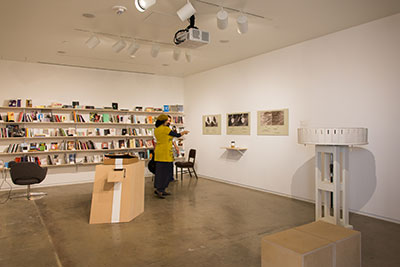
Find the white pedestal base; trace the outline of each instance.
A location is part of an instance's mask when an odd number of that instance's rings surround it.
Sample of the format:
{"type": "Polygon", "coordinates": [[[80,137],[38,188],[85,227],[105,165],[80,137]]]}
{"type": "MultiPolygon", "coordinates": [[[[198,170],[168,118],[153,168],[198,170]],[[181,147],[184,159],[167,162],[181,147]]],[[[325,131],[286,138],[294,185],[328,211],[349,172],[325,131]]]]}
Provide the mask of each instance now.
{"type": "Polygon", "coordinates": [[[352,228],[349,222],[348,200],[347,196],[348,192],[349,164],[349,146],[343,146],[321,145],[316,145],[315,167],[316,189],[315,216],[316,220],[320,220],[334,224],[343,226],[347,228],[352,228]]]}

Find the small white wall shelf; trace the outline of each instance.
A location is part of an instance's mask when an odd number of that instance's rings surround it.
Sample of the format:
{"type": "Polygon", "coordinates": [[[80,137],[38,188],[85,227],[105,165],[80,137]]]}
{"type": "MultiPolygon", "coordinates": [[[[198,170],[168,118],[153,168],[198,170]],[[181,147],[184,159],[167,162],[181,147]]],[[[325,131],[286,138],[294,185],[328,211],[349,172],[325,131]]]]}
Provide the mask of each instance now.
{"type": "Polygon", "coordinates": [[[368,130],[365,128],[300,128],[298,131],[298,143],[306,145],[309,144],[315,145],[315,177],[316,181],[315,198],[315,220],[321,220],[348,228],[352,228],[349,222],[348,185],[348,181],[350,176],[349,169],[349,146],[368,144],[368,130]]]}
{"type": "Polygon", "coordinates": [[[231,147],[221,147],[221,149],[225,149],[229,151],[236,151],[241,154],[243,155],[244,153],[247,149],[248,148],[233,147],[235,148],[231,147]]]}

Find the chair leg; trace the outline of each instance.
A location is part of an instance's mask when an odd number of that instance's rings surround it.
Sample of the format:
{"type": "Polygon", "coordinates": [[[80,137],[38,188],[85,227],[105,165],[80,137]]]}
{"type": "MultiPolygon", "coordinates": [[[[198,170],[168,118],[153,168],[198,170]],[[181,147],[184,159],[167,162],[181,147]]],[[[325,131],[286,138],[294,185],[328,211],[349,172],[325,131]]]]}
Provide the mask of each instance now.
{"type": "Polygon", "coordinates": [[[175,166],[175,170],[176,180],[179,180],[178,172],[178,168],[179,167],[175,166]]]}
{"type": "MultiPolygon", "coordinates": [[[[47,193],[41,192],[31,192],[30,184],[29,186],[28,184],[26,193],[21,194],[12,196],[11,195],[10,199],[20,198],[22,197],[27,199],[28,200],[32,200],[32,197],[39,196],[43,196],[47,195],[47,193]]],[[[35,199],[34,197],[33,199],[35,199]]]]}
{"type": "Polygon", "coordinates": [[[192,168],[193,171],[195,175],[196,179],[198,179],[198,177],[196,173],[194,168],[192,168]]]}
{"type": "Polygon", "coordinates": [[[188,171],[191,178],[192,176],[192,175],[190,171],[190,168],[188,168],[188,171]]]}
{"type": "Polygon", "coordinates": [[[30,200],[31,199],[30,186],[29,184],[27,187],[27,199],[30,200]]]}
{"type": "Polygon", "coordinates": [[[183,181],[183,168],[180,168],[181,174],[181,181],[183,181]]]}

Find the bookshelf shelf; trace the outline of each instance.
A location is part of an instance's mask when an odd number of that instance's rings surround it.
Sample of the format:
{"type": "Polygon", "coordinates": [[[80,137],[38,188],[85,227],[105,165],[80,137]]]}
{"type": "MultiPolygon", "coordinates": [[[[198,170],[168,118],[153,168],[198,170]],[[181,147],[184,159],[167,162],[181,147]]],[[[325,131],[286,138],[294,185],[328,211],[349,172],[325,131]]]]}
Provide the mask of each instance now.
{"type": "MultiPolygon", "coordinates": [[[[152,123],[116,123],[94,122],[8,122],[0,121],[0,124],[7,125],[37,125],[35,126],[42,125],[55,125],[59,126],[66,125],[87,126],[121,126],[142,127],[152,127],[156,126],[152,123]]],[[[183,126],[183,124],[179,123],[171,123],[171,125],[179,126],[183,126]]]]}
{"type": "Polygon", "coordinates": [[[59,112],[73,112],[73,111],[77,112],[92,113],[90,112],[103,113],[117,113],[121,114],[144,115],[157,115],[162,114],[179,115],[184,116],[184,112],[174,112],[152,111],[142,111],[126,110],[106,109],[102,109],[94,108],[96,109],[76,108],[68,108],[46,107],[12,107],[0,106],[0,110],[21,111],[39,111],[37,110],[52,112],[56,113],[59,112]]]}
{"type": "Polygon", "coordinates": [[[25,155],[52,154],[76,153],[85,153],[106,152],[112,152],[133,151],[137,151],[150,149],[150,150],[155,148],[152,147],[140,147],[136,148],[128,148],[108,149],[96,149],[76,150],[56,150],[40,151],[20,152],[9,153],[5,152],[0,152],[0,156],[10,156],[25,155]]]}
{"type": "Polygon", "coordinates": [[[108,135],[106,136],[56,136],[36,137],[14,137],[0,138],[0,141],[16,141],[41,140],[45,140],[43,141],[50,140],[65,140],[84,139],[138,139],[136,138],[146,139],[153,138],[153,136],[149,135],[143,136],[135,135],[137,136],[121,135],[108,135]]]}
{"type": "Polygon", "coordinates": [[[78,123],[72,122],[0,122],[0,124],[11,125],[53,125],[51,124],[58,125],[74,125],[78,123]]]}

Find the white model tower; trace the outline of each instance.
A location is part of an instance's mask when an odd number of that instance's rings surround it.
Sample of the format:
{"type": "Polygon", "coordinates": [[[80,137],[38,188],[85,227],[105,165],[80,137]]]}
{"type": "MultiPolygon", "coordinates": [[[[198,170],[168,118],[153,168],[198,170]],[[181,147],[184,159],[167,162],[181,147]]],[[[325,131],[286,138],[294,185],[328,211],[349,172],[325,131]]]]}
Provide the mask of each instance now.
{"type": "Polygon", "coordinates": [[[349,168],[349,146],[368,144],[368,132],[366,128],[298,128],[298,143],[306,145],[310,144],[315,145],[316,154],[315,157],[315,177],[316,181],[315,204],[315,216],[316,220],[321,220],[338,225],[341,225],[348,228],[353,228],[349,223],[348,190],[349,168]]]}

